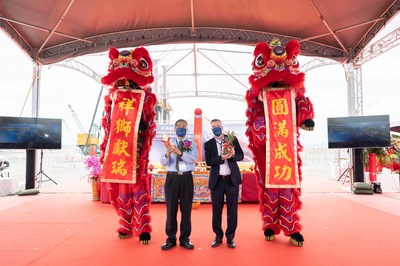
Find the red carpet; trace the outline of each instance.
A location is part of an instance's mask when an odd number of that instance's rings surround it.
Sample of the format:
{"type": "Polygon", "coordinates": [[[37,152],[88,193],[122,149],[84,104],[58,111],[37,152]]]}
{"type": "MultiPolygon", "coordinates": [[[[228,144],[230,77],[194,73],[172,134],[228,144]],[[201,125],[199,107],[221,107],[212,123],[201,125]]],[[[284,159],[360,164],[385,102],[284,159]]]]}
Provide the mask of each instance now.
{"type": "Polygon", "coordinates": [[[400,229],[399,193],[368,195],[353,195],[340,188],[342,182],[313,178],[308,178],[303,184],[303,208],[300,212],[305,240],[304,246],[300,248],[290,245],[287,237],[280,235],[272,242],[264,241],[258,204],[239,204],[239,222],[235,240],[237,244],[237,249],[230,249],[224,244],[217,248],[210,248],[214,235],[211,228],[211,205],[203,204],[192,213],[193,229],[191,239],[196,248],[190,252],[178,246],[168,251],[161,251],[160,246],[165,240],[164,226],[165,220],[165,207],[163,203],[152,204],[151,208],[153,232],[150,244],[146,246],[141,245],[137,238],[119,240],[116,233],[118,217],[110,205],[91,201],[91,194],[87,192],[90,186],[84,180],[42,189],[42,194],[22,197],[14,196],[0,198],[0,265],[198,265],[383,265],[398,265],[398,257],[400,229]]]}

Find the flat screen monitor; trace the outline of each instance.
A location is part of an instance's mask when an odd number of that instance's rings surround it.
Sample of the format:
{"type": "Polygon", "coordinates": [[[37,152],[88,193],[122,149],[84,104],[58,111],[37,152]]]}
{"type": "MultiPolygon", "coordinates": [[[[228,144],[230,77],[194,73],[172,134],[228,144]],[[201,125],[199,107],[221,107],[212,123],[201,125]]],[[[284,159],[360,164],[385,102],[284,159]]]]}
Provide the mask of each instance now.
{"type": "Polygon", "coordinates": [[[0,149],[25,149],[29,150],[40,149],[61,149],[62,139],[62,119],[41,118],[21,117],[0,117],[0,149]]]}
{"type": "Polygon", "coordinates": [[[374,116],[365,116],[343,117],[328,118],[327,122],[328,130],[328,148],[361,148],[384,147],[390,146],[390,126],[389,115],[378,115],[374,116]]]}

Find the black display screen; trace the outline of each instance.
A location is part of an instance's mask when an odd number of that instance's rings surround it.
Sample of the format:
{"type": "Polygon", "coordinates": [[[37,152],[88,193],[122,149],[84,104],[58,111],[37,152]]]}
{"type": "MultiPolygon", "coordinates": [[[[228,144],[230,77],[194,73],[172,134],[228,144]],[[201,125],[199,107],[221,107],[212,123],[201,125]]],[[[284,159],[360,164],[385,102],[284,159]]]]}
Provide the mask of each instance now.
{"type": "Polygon", "coordinates": [[[328,130],[328,148],[361,148],[382,147],[386,147],[390,146],[390,126],[389,115],[378,115],[376,116],[362,116],[344,117],[328,118],[327,122],[328,130]]]}
{"type": "Polygon", "coordinates": [[[41,118],[19,117],[0,117],[0,149],[61,149],[62,139],[62,120],[60,119],[41,118]]]}

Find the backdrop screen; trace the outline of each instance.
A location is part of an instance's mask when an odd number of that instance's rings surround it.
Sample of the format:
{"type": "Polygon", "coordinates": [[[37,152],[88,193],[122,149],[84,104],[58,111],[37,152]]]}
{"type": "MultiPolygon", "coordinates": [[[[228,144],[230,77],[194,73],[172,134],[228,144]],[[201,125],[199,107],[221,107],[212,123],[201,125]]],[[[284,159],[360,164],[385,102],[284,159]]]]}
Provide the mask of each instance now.
{"type": "Polygon", "coordinates": [[[61,119],[38,118],[20,117],[0,117],[0,149],[61,149],[62,127],[62,123],[61,119]]]}
{"type": "Polygon", "coordinates": [[[364,116],[344,117],[328,118],[327,122],[328,130],[328,148],[358,148],[381,147],[386,147],[390,146],[390,128],[389,115],[379,115],[377,116],[364,116]]]}

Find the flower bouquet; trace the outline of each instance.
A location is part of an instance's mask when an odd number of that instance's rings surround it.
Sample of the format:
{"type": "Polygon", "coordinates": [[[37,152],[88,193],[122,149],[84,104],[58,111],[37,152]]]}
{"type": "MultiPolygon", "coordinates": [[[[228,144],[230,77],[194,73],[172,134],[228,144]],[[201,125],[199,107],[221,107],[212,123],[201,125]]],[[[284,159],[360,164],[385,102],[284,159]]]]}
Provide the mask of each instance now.
{"type": "Polygon", "coordinates": [[[222,148],[222,152],[224,155],[229,154],[231,154],[234,149],[233,142],[236,137],[234,131],[227,131],[222,148]]]}
{"type": "Polygon", "coordinates": [[[84,160],[85,168],[89,171],[89,175],[88,179],[92,184],[92,200],[95,201],[99,201],[100,199],[100,191],[99,187],[98,178],[101,172],[101,166],[99,160],[96,156],[86,156],[84,160]]]}
{"type": "MultiPolygon", "coordinates": [[[[171,138],[166,135],[164,135],[162,140],[161,140],[164,144],[166,148],[167,148],[171,146],[176,146],[171,139],[171,138]]],[[[192,141],[188,140],[184,140],[183,143],[182,151],[186,151],[188,152],[192,150],[192,141]]]]}
{"type": "Polygon", "coordinates": [[[99,161],[97,157],[95,156],[89,155],[91,156],[86,156],[84,160],[85,167],[88,171],[89,169],[89,179],[92,180],[97,179],[99,176],[101,172],[101,166],[99,161]]]}
{"type": "Polygon", "coordinates": [[[171,146],[175,146],[171,139],[171,138],[164,134],[163,137],[163,139],[161,140],[164,144],[165,147],[168,148],[171,146]]]}

